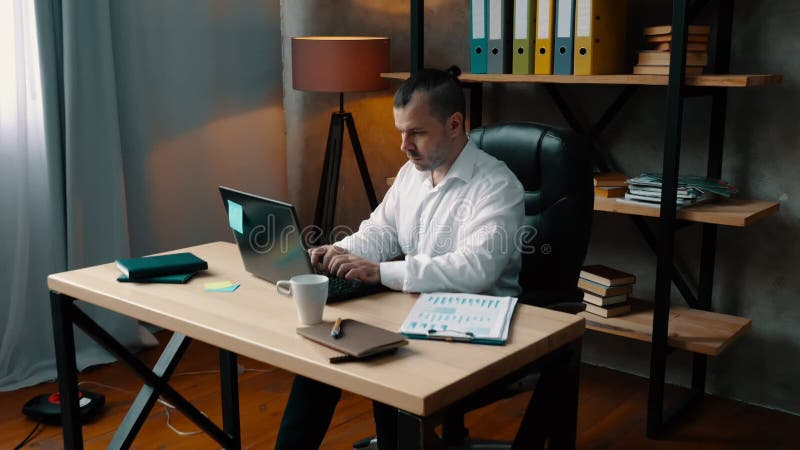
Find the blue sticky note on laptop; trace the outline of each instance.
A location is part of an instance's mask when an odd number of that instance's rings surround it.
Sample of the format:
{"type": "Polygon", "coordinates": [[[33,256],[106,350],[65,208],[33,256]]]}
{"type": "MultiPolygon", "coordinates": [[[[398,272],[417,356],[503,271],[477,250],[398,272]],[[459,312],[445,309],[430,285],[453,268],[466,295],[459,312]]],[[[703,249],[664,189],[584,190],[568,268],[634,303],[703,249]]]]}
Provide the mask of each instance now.
{"type": "Polygon", "coordinates": [[[229,226],[237,232],[239,233],[243,233],[243,209],[241,205],[228,199],[228,204],[229,226]]]}

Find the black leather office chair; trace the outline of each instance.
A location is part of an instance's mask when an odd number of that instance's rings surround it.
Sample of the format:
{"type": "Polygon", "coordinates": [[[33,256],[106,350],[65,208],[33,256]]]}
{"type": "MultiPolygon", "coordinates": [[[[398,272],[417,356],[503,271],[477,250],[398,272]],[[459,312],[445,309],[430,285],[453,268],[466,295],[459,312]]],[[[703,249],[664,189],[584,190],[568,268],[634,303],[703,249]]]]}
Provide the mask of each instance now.
{"type": "MultiPolygon", "coordinates": [[[[524,187],[525,217],[522,242],[522,267],[519,280],[522,290],[520,302],[575,313],[584,310],[577,282],[589,243],[593,210],[593,187],[590,148],[586,140],[572,132],[537,123],[518,122],[496,124],[470,131],[470,139],[481,149],[505,163],[518,178],[524,187]]],[[[463,410],[455,412],[456,421],[452,416],[444,423],[443,432],[446,441],[460,441],[464,433],[462,413],[535,388],[538,376],[529,376],[510,384],[506,389],[466,402],[463,410]]],[[[508,448],[507,445],[475,440],[457,448],[508,448]]],[[[369,448],[366,440],[360,442],[356,448],[369,448]]]]}
{"type": "MultiPolygon", "coordinates": [[[[522,303],[575,313],[584,309],[577,283],[589,244],[593,211],[593,189],[590,147],[586,140],[573,132],[537,123],[519,122],[492,125],[470,131],[470,139],[481,149],[505,163],[522,183],[524,189],[525,215],[520,282],[522,293],[519,298],[522,303]]],[[[536,388],[539,375],[532,375],[516,381],[500,391],[487,396],[478,396],[466,404],[465,412],[536,388]]],[[[463,429],[463,414],[457,413],[456,420],[451,416],[444,426],[446,440],[459,442],[466,431],[451,429],[458,427],[463,429]]],[[[510,448],[510,445],[483,441],[469,441],[464,445],[459,445],[458,449],[483,449],[510,448]]]]}
{"type": "Polygon", "coordinates": [[[476,129],[470,132],[470,138],[478,147],[506,164],[521,182],[525,191],[525,232],[520,283],[522,289],[521,302],[538,306],[551,306],[574,311],[570,304],[581,305],[577,281],[588,248],[593,210],[593,190],[590,149],[586,140],[572,132],[537,123],[519,122],[498,124],[476,129]]]}

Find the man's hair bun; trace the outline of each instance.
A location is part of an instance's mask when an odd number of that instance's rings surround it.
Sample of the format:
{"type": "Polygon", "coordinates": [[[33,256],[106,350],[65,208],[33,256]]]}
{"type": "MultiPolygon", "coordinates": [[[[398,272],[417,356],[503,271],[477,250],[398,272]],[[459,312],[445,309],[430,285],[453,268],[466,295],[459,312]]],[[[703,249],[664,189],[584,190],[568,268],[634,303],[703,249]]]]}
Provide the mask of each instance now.
{"type": "Polygon", "coordinates": [[[460,68],[456,65],[452,65],[445,70],[445,72],[453,78],[458,78],[461,73],[462,73],[460,68]]]}

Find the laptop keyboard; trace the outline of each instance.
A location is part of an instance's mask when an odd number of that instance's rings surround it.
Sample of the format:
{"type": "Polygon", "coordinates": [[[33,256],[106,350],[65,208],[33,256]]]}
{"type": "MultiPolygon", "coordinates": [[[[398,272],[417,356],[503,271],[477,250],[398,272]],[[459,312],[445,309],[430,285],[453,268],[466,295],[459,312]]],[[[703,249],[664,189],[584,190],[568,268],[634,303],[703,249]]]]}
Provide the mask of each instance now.
{"type": "Polygon", "coordinates": [[[343,300],[358,297],[365,296],[386,289],[381,285],[376,285],[366,284],[356,280],[347,280],[343,278],[329,276],[328,302],[343,300]]]}
{"type": "Polygon", "coordinates": [[[359,281],[349,280],[343,278],[335,277],[331,277],[329,274],[329,296],[340,295],[358,290],[363,284],[359,281]]]}

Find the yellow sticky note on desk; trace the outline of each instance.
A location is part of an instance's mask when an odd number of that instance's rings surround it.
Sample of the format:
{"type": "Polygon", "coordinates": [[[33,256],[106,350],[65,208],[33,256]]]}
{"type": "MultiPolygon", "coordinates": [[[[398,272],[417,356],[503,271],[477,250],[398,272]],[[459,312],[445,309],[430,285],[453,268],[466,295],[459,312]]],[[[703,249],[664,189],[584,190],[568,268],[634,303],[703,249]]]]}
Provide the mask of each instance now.
{"type": "Polygon", "coordinates": [[[205,283],[204,285],[204,289],[207,290],[212,290],[228,288],[234,284],[230,281],[225,280],[227,281],[222,281],[205,283]]]}

